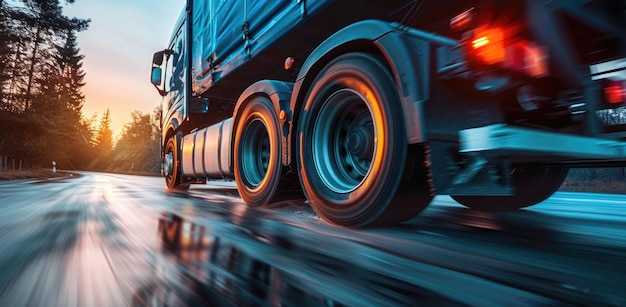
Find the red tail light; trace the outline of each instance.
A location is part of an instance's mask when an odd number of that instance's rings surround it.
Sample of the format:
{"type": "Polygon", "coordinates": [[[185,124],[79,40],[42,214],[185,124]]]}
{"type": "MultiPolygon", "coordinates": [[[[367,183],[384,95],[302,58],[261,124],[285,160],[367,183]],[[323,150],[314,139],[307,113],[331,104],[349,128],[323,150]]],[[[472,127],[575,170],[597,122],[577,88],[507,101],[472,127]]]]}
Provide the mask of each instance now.
{"type": "Polygon", "coordinates": [[[471,44],[477,60],[485,64],[490,65],[503,62],[506,57],[506,52],[504,42],[504,35],[502,29],[496,28],[480,27],[474,31],[474,38],[471,44]]]}
{"type": "Polygon", "coordinates": [[[615,104],[624,102],[626,94],[625,92],[624,83],[620,81],[610,81],[604,89],[604,92],[606,101],[612,104],[615,104]]]}
{"type": "Polygon", "coordinates": [[[534,77],[539,77],[547,75],[548,71],[547,54],[546,50],[540,46],[530,41],[509,35],[506,30],[502,28],[482,26],[474,30],[470,45],[466,48],[469,50],[468,57],[477,63],[490,66],[496,66],[505,69],[522,73],[534,77]]]}
{"type": "Polygon", "coordinates": [[[450,28],[458,33],[464,31],[462,42],[465,46],[466,54],[469,66],[476,70],[495,67],[528,75],[534,77],[541,77],[548,74],[548,53],[546,49],[533,42],[522,37],[524,32],[520,23],[513,22],[497,23],[499,26],[484,24],[476,27],[476,23],[486,18],[479,19],[479,14],[472,8],[450,19],[450,28]]]}

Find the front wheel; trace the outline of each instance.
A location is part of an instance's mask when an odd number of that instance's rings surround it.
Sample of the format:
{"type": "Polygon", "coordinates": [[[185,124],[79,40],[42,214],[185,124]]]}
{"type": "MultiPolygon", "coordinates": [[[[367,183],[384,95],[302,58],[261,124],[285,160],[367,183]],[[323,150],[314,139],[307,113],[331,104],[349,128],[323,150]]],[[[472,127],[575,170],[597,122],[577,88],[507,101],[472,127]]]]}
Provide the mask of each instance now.
{"type": "Polygon", "coordinates": [[[568,168],[556,166],[526,165],[519,165],[514,167],[511,172],[511,179],[515,195],[509,196],[450,196],[456,201],[463,205],[473,209],[484,211],[493,211],[514,210],[534,205],[548,198],[560,187],[568,172],[568,168]]]}
{"type": "Polygon", "coordinates": [[[351,227],[392,224],[412,217],[421,211],[430,201],[430,196],[424,191],[425,173],[419,175],[418,185],[405,189],[403,184],[420,163],[409,160],[409,148],[399,99],[393,78],[386,67],[374,56],[362,53],[349,53],[336,58],[323,69],[308,93],[298,126],[298,139],[299,159],[297,159],[300,178],[306,195],[314,209],[322,218],[336,224],[351,227]]]}
{"type": "Polygon", "coordinates": [[[180,140],[180,136],[174,135],[168,139],[165,149],[163,157],[163,171],[165,178],[166,184],[169,189],[180,190],[185,190],[189,188],[189,183],[182,180],[182,175],[180,165],[180,152],[179,148],[180,140]]]}

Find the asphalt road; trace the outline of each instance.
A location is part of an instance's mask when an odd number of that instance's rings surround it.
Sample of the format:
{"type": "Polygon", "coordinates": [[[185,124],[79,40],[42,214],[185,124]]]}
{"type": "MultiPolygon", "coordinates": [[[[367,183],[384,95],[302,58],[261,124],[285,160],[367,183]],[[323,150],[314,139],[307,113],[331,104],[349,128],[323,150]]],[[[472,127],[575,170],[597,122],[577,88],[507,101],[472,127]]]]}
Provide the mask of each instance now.
{"type": "Polygon", "coordinates": [[[220,306],[342,306],[462,305],[481,306],[626,306],[626,195],[617,195],[559,192],[548,200],[529,209],[505,213],[482,213],[465,209],[446,196],[440,196],[418,217],[394,227],[355,230],[345,229],[326,224],[302,201],[284,202],[271,209],[247,208],[240,200],[232,183],[214,183],[193,187],[186,193],[168,193],[161,178],[94,173],[82,173],[71,178],[39,181],[23,180],[0,182],[0,306],[176,306],[197,305],[220,306]]]}

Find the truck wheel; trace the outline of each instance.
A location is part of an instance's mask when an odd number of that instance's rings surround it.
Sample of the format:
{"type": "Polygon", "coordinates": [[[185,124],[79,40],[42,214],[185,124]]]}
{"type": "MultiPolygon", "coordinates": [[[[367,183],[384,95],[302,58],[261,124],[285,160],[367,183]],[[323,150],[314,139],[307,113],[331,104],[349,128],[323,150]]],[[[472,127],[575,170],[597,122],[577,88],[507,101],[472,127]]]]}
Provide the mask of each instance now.
{"type": "Polygon", "coordinates": [[[280,133],[278,119],[271,102],[266,96],[256,96],[242,108],[238,116],[235,133],[234,152],[234,174],[239,193],[246,204],[252,206],[264,206],[273,201],[279,188],[282,173],[280,133]]]}
{"type": "Polygon", "coordinates": [[[534,205],[548,198],[558,189],[568,173],[568,168],[555,166],[527,165],[521,165],[513,168],[511,175],[512,184],[515,191],[513,196],[450,196],[456,201],[463,205],[473,209],[484,211],[494,211],[513,210],[534,205]]]}
{"type": "MultiPolygon", "coordinates": [[[[408,146],[401,105],[392,76],[384,65],[375,57],[362,53],[349,53],[334,59],[319,74],[308,93],[298,126],[298,140],[299,156],[297,160],[300,178],[305,193],[313,208],[323,219],[336,224],[351,227],[391,224],[413,217],[429,203],[431,197],[417,187],[408,190],[400,187],[416,163],[407,163],[408,146]]],[[[426,177],[423,173],[419,180],[422,184],[426,177]]]]}
{"type": "Polygon", "coordinates": [[[189,189],[189,182],[183,182],[182,177],[180,166],[180,153],[179,149],[180,141],[180,137],[175,135],[169,138],[166,145],[163,158],[163,170],[167,186],[169,189],[184,190],[189,189]]]}

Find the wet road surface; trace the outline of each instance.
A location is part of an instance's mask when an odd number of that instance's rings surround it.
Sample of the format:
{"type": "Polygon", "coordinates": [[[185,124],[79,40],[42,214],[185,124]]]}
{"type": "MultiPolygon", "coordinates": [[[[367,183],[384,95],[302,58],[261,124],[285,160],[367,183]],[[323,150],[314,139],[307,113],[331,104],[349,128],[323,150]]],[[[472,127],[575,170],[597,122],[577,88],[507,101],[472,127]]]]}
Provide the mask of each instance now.
{"type": "Polygon", "coordinates": [[[193,187],[186,193],[167,192],[161,178],[94,173],[81,173],[70,178],[40,181],[24,180],[0,182],[0,306],[345,306],[459,305],[478,306],[626,306],[626,195],[616,195],[560,192],[546,201],[527,210],[504,213],[484,213],[467,210],[446,196],[438,196],[420,216],[394,227],[352,230],[326,224],[303,202],[283,202],[270,209],[247,208],[238,197],[234,184],[218,182],[193,187]]]}

